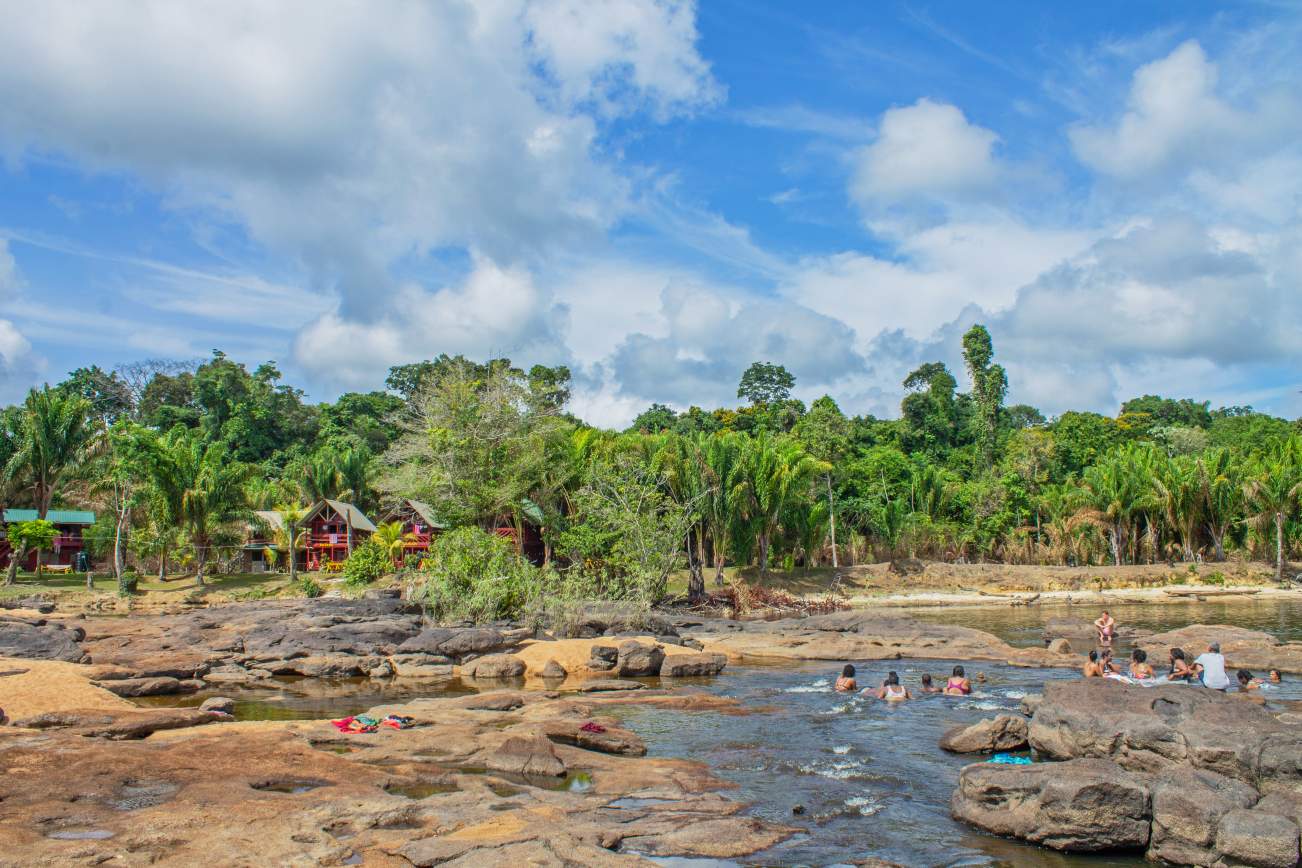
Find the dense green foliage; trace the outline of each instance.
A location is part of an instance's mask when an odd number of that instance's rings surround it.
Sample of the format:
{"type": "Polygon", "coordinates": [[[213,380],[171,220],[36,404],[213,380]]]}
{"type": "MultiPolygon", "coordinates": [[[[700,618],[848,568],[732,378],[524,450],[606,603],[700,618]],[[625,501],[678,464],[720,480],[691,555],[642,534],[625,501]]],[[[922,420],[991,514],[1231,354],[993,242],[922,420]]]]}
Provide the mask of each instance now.
{"type": "MultiPolygon", "coordinates": [[[[792,397],[796,379],[780,365],[758,361],[740,376],[741,407],[681,411],[654,403],[624,432],[593,429],[568,414],[569,370],[449,356],[393,368],[383,391],[345,394],[333,403],[312,405],[268,362],[251,371],[218,352],[200,366],[150,360],[110,372],[84,367],[57,386],[34,390],[22,405],[0,410],[0,502],[46,511],[61,504],[96,508],[102,517],[91,536],[100,551],[113,553],[117,572],[147,563],[202,572],[233,565],[252,509],[276,510],[286,518],[276,540],[283,551],[302,548],[301,508],[322,497],[352,501],[372,517],[396,497],[428,502],[448,528],[425,563],[429,604],[445,617],[497,617],[537,602],[536,596],[585,594],[637,601],[657,600],[675,570],[688,570],[693,595],[728,564],[787,567],[855,563],[901,556],[1055,564],[1142,563],[1249,556],[1282,564],[1302,550],[1302,434],[1299,424],[1237,407],[1213,409],[1205,402],[1148,395],[1125,402],[1116,417],[1073,411],[1048,420],[1035,407],[1003,405],[1009,381],[986,328],[974,325],[962,338],[966,384],[940,362],[922,363],[905,378],[899,419],[846,415],[829,395],[806,404],[792,397]],[[541,569],[520,557],[535,537],[541,569]]],[[[404,548],[397,530],[357,548],[347,570],[350,581],[364,584],[393,569],[404,548]]]]}
{"type": "Polygon", "coordinates": [[[363,587],[376,581],[394,569],[390,553],[380,541],[370,538],[357,545],[344,564],[344,573],[347,583],[354,587],[363,587]]]}

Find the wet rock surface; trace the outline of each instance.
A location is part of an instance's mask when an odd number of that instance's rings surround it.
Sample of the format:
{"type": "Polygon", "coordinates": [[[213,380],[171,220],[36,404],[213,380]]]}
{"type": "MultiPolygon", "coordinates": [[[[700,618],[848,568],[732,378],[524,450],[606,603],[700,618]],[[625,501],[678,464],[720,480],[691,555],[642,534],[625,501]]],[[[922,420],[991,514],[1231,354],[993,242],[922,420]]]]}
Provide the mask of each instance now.
{"type": "Polygon", "coordinates": [[[967,726],[956,727],[945,733],[940,742],[940,748],[955,753],[988,753],[1023,750],[1027,748],[1028,725],[1025,718],[1011,715],[1002,715],[967,726]]]}
{"type": "Polygon", "coordinates": [[[1099,678],[1048,682],[1026,729],[1029,744],[1040,757],[1057,761],[1021,766],[978,764],[964,767],[950,806],[954,817],[988,831],[1065,850],[1143,849],[1150,859],[1176,865],[1298,865],[1299,818],[1302,806],[1302,727],[1287,713],[1275,713],[1247,697],[1178,684],[1147,689],[1099,678]]]}
{"type": "Polygon", "coordinates": [[[73,662],[90,662],[90,656],[81,644],[85,634],[80,627],[68,626],[61,622],[5,616],[0,616],[0,656],[73,662]]]}

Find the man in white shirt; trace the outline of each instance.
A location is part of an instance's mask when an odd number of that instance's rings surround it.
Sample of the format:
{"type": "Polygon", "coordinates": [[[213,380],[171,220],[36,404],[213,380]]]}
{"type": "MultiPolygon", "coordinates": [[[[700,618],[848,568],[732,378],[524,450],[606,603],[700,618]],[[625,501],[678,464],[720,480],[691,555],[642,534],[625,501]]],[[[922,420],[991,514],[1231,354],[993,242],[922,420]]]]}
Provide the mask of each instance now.
{"type": "Polygon", "coordinates": [[[1224,691],[1229,687],[1230,681],[1226,672],[1225,659],[1220,652],[1220,647],[1218,643],[1210,643],[1207,652],[1197,657],[1194,662],[1195,670],[1200,676],[1204,686],[1213,689],[1224,691]]]}

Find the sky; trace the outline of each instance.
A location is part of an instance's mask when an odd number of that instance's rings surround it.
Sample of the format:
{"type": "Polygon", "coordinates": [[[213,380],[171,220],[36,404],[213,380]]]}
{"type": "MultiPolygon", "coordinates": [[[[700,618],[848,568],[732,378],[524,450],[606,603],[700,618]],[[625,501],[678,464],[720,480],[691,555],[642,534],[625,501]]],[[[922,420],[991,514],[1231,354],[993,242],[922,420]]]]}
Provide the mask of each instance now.
{"type": "Polygon", "coordinates": [[[128,4],[0,2],[0,404],[82,365],[112,366],[146,358],[203,359],[215,348],[252,366],[270,359],[316,401],[381,386],[388,367],[447,353],[572,367],[575,412],[594,424],[623,425],[649,404],[731,406],[741,372],[756,359],[785,364],[806,401],[829,392],[847,412],[897,416],[904,376],[921,362],[940,359],[961,372],[960,336],[974,321],[987,324],[1009,376],[1009,402],[1115,413],[1124,399],[1151,392],[1302,417],[1302,3],[1097,2],[1089,4],[616,0],[283,0],[144,0],[128,4]]]}

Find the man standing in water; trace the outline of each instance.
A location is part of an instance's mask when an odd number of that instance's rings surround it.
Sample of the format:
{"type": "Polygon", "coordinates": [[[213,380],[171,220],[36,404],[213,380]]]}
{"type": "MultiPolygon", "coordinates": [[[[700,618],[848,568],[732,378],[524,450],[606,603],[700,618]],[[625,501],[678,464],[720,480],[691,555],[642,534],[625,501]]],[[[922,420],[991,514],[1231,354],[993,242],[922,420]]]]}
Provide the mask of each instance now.
{"type": "Polygon", "coordinates": [[[1110,648],[1111,646],[1116,627],[1116,622],[1106,609],[1099,618],[1094,623],[1097,631],[1099,644],[1103,647],[1110,648]]]}
{"type": "Polygon", "coordinates": [[[1194,662],[1194,670],[1200,678],[1204,686],[1213,689],[1224,692],[1231,685],[1226,669],[1224,656],[1220,652],[1219,643],[1212,642],[1208,647],[1207,652],[1197,657],[1194,662]]]}

